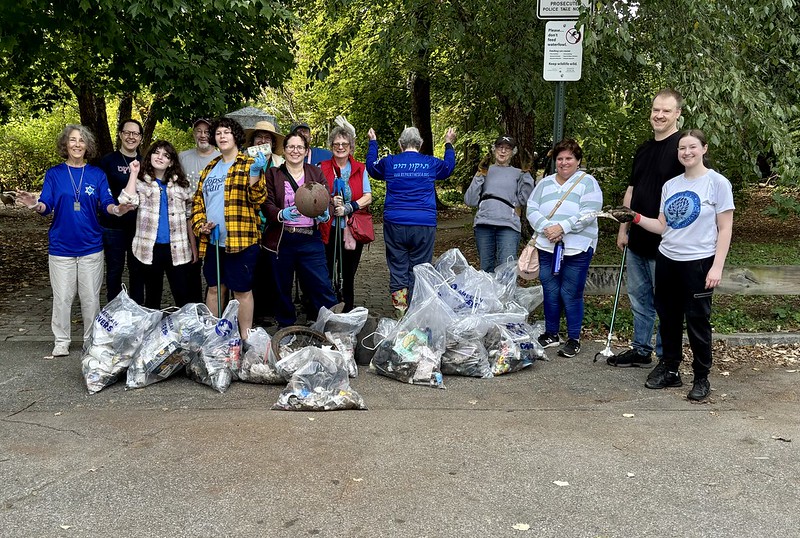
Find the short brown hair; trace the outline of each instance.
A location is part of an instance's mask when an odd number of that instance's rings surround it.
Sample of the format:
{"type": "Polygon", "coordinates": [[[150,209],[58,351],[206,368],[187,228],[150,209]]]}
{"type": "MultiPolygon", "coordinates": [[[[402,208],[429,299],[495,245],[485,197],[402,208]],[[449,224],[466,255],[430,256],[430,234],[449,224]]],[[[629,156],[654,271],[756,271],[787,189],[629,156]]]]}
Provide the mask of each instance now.
{"type": "Polygon", "coordinates": [[[552,154],[554,159],[557,158],[560,153],[564,151],[568,151],[572,153],[578,161],[582,161],[582,150],[580,146],[575,139],[563,139],[558,143],[554,146],[552,154]]]}
{"type": "Polygon", "coordinates": [[[677,104],[677,109],[682,111],[683,105],[683,98],[681,94],[677,90],[670,88],[664,88],[657,93],[654,98],[663,97],[671,97],[675,99],[677,104]]]}

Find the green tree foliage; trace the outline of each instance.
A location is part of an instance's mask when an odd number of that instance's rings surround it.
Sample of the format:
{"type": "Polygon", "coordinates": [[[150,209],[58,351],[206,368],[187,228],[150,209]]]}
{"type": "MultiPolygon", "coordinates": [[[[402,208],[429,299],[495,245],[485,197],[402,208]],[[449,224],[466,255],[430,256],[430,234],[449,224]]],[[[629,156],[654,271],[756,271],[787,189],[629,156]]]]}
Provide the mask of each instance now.
{"type": "Polygon", "coordinates": [[[629,83],[637,92],[649,86],[650,91],[639,95],[650,96],[658,87],[673,86],[685,95],[684,126],[703,129],[709,138],[710,154],[716,166],[732,179],[737,189],[762,175],[756,164],[757,156],[763,155],[770,159],[786,181],[797,183],[800,178],[799,137],[791,134],[800,130],[800,110],[795,103],[800,89],[800,36],[796,29],[800,20],[797,0],[715,0],[704,2],[689,0],[655,0],[637,3],[618,0],[597,4],[594,15],[584,17],[588,28],[585,44],[585,71],[589,70],[605,82],[605,94],[629,96],[629,83]]]}
{"type": "Polygon", "coordinates": [[[21,0],[3,8],[0,18],[0,109],[9,112],[12,101],[20,100],[35,109],[47,109],[71,96],[78,104],[81,122],[94,129],[103,150],[110,150],[111,137],[107,127],[106,97],[131,96],[146,90],[153,98],[145,118],[151,133],[157,121],[165,118],[186,120],[198,114],[219,114],[241,101],[256,97],[263,86],[280,84],[293,63],[291,25],[291,13],[277,0],[160,0],[153,2],[134,0],[21,0]]]}

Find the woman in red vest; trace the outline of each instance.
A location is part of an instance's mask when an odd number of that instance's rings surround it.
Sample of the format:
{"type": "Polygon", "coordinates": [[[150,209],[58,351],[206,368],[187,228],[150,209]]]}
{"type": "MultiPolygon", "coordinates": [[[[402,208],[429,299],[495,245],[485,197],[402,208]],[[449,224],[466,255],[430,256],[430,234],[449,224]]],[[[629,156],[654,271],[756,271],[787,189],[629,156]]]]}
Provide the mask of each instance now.
{"type": "Polygon", "coordinates": [[[345,228],[348,217],[355,211],[366,208],[372,201],[370,182],[364,164],[355,160],[352,156],[355,145],[355,133],[346,127],[338,126],[332,129],[329,136],[329,145],[333,153],[333,159],[321,161],[320,166],[327,180],[332,197],[334,212],[333,218],[327,223],[320,226],[323,241],[326,245],[328,268],[336,292],[341,294],[341,298],[344,302],[344,312],[350,312],[354,306],[354,281],[364,245],[345,239],[345,228]]]}

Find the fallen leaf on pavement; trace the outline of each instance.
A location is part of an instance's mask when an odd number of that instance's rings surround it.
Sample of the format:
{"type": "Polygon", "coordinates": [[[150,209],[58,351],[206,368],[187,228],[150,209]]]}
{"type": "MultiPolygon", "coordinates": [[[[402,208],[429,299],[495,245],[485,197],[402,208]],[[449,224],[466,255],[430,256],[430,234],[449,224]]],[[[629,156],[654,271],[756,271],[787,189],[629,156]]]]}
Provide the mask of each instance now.
{"type": "Polygon", "coordinates": [[[790,438],[780,437],[782,436],[777,436],[773,435],[771,438],[774,440],[785,442],[789,443],[792,440],[790,438]]]}

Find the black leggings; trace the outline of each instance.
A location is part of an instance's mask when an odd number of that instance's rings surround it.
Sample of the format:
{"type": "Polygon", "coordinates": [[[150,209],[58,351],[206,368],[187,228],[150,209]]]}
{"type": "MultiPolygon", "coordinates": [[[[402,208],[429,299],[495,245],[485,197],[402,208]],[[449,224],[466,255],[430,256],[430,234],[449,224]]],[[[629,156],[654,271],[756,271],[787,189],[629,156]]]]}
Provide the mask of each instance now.
{"type": "Polygon", "coordinates": [[[687,332],[694,359],[692,365],[695,377],[700,378],[708,376],[712,363],[712,333],[710,319],[713,289],[705,289],[706,277],[714,261],[714,257],[690,261],[674,261],[659,253],[656,261],[655,278],[655,305],[658,314],[664,361],[670,371],[676,371],[682,359],[683,329],[685,319],[687,332]]]}

